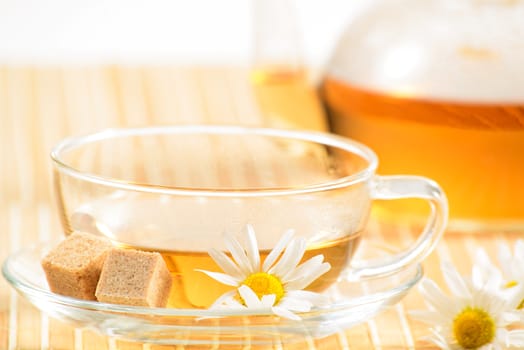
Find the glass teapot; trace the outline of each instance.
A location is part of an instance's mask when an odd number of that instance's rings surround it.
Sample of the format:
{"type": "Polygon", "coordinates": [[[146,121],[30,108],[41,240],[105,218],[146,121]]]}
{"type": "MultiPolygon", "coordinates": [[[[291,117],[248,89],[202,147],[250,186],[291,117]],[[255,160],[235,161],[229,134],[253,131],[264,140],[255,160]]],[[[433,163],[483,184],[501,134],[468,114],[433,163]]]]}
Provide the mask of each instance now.
{"type": "Polygon", "coordinates": [[[321,88],[322,97],[327,107],[332,131],[359,140],[377,151],[381,164],[380,173],[415,173],[435,179],[447,192],[450,208],[451,228],[470,229],[524,230],[524,0],[386,0],[374,4],[356,18],[345,31],[328,66],[321,88]]]}

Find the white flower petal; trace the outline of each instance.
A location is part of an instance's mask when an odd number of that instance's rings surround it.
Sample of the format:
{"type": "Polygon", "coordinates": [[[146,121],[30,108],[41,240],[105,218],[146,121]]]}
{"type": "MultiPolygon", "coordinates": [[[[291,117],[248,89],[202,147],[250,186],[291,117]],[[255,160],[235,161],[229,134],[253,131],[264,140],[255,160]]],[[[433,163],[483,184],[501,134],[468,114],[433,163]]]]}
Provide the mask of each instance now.
{"type": "Polygon", "coordinates": [[[246,307],[233,297],[232,297],[225,299],[223,302],[224,306],[227,306],[228,308],[235,309],[245,309],[246,307]]]}
{"type": "Polygon", "coordinates": [[[502,325],[506,325],[518,323],[523,323],[524,321],[524,314],[523,312],[519,310],[514,310],[516,311],[506,311],[501,315],[499,323],[502,325]]]}
{"type": "Polygon", "coordinates": [[[441,263],[441,267],[443,274],[443,276],[450,290],[455,296],[467,298],[471,296],[470,290],[462,277],[456,269],[452,264],[448,262],[441,263]]]}
{"type": "Polygon", "coordinates": [[[309,301],[305,300],[303,300],[287,297],[283,297],[278,304],[278,306],[292,311],[301,312],[307,312],[311,310],[312,305],[309,301]]]}
{"type": "Polygon", "coordinates": [[[238,288],[238,291],[243,300],[248,308],[258,308],[262,307],[262,304],[260,300],[256,294],[251,288],[246,285],[243,285],[238,288]]]}
{"type": "Polygon", "coordinates": [[[211,309],[221,308],[219,307],[223,305],[222,304],[228,301],[228,299],[233,299],[233,298],[236,294],[236,290],[232,290],[234,291],[230,291],[223,294],[210,306],[210,310],[211,309]]]}
{"type": "Polygon", "coordinates": [[[286,297],[297,299],[305,300],[311,303],[312,305],[317,306],[321,306],[327,304],[330,300],[328,296],[323,294],[310,291],[300,290],[291,290],[286,293],[286,297]]]}
{"type": "Polygon", "coordinates": [[[488,276],[486,279],[485,284],[482,288],[491,290],[498,291],[504,283],[503,282],[503,278],[502,274],[498,269],[494,268],[493,268],[488,271],[488,276]]]}
{"type": "Polygon", "coordinates": [[[513,292],[507,301],[508,306],[512,309],[516,309],[524,299],[524,285],[520,285],[518,286],[513,288],[513,292]]]}
{"type": "Polygon", "coordinates": [[[472,268],[472,282],[474,287],[477,288],[482,288],[482,286],[486,285],[486,277],[485,275],[486,267],[474,266],[472,268]]]}
{"type": "Polygon", "coordinates": [[[285,285],[288,289],[293,290],[298,290],[306,288],[310,284],[315,280],[325,273],[330,270],[331,266],[330,264],[326,262],[315,268],[306,275],[299,279],[286,283],[285,285]]]}
{"type": "MultiPolygon", "coordinates": [[[[504,252],[499,250],[499,254],[500,262],[510,281],[516,281],[522,283],[524,282],[524,240],[519,239],[515,242],[514,249],[514,253],[511,257],[511,253],[507,254],[507,258],[503,260],[502,255],[504,255],[504,252]]],[[[509,248],[506,249],[509,251],[509,248]]]]}
{"type": "Polygon", "coordinates": [[[290,229],[286,231],[282,237],[266,258],[263,264],[263,271],[268,271],[282,252],[286,247],[293,236],[295,231],[290,229]]]}
{"type": "Polygon", "coordinates": [[[487,253],[484,249],[480,248],[478,248],[475,253],[475,259],[474,261],[479,264],[483,267],[491,266],[493,265],[487,253]]]}
{"type": "Polygon", "coordinates": [[[513,330],[508,332],[506,339],[508,345],[514,346],[520,348],[524,348],[524,330],[513,330]]]}
{"type": "Polygon", "coordinates": [[[452,348],[449,345],[449,343],[444,336],[435,330],[431,328],[432,336],[426,337],[427,340],[432,342],[442,349],[446,349],[447,350],[452,348]]]}
{"type": "Polygon", "coordinates": [[[198,269],[194,271],[199,271],[204,273],[217,281],[227,285],[234,286],[236,287],[241,282],[229,275],[222,273],[203,270],[198,269]]]}
{"type": "Polygon", "coordinates": [[[473,300],[473,304],[486,310],[492,317],[498,323],[505,310],[508,310],[508,303],[504,300],[489,292],[484,290],[480,290],[475,293],[473,300]]]}
{"type": "Polygon", "coordinates": [[[238,241],[232,236],[228,234],[229,235],[225,235],[225,243],[227,248],[230,252],[233,258],[236,262],[240,270],[246,275],[252,273],[251,266],[250,262],[244,250],[238,241]]]}
{"type": "Polygon", "coordinates": [[[302,319],[297,315],[290,311],[284,308],[278,306],[274,306],[272,309],[273,313],[281,317],[287,318],[292,320],[296,320],[298,321],[302,319]]]}
{"type": "Polygon", "coordinates": [[[515,242],[514,249],[514,256],[519,257],[520,257],[524,256],[524,240],[520,239],[519,239],[515,242]]]}
{"type": "Polygon", "coordinates": [[[424,323],[435,326],[437,326],[449,320],[445,317],[444,317],[437,311],[413,310],[409,312],[409,314],[412,318],[424,323]]]}
{"type": "Polygon", "coordinates": [[[263,295],[261,301],[262,305],[265,307],[272,307],[275,303],[276,299],[276,295],[274,294],[270,294],[266,295],[263,295]]]}
{"type": "Polygon", "coordinates": [[[208,253],[218,266],[227,274],[235,278],[236,279],[241,280],[246,279],[244,275],[237,265],[224,253],[213,248],[208,251],[208,253]]]}
{"type": "Polygon", "coordinates": [[[252,226],[248,224],[246,228],[247,243],[246,248],[247,256],[251,264],[251,272],[259,271],[260,267],[260,255],[256,238],[256,235],[252,226]]]}
{"type": "Polygon", "coordinates": [[[508,282],[516,282],[519,284],[523,283],[524,271],[522,267],[523,265],[524,267],[524,260],[522,260],[518,258],[513,258],[515,259],[512,259],[507,268],[508,272],[509,272],[507,276],[508,282]]]}
{"type": "Polygon", "coordinates": [[[509,335],[508,331],[504,328],[498,328],[497,330],[496,328],[495,338],[492,342],[494,346],[496,343],[500,343],[507,344],[508,337],[509,335]]]}
{"type": "Polygon", "coordinates": [[[472,269],[472,282],[475,288],[479,289],[488,288],[494,290],[498,289],[502,284],[503,278],[502,274],[499,269],[494,266],[489,257],[484,249],[477,249],[475,256],[475,263],[472,269]]]}
{"type": "Polygon", "coordinates": [[[324,255],[320,254],[309,259],[292,270],[287,274],[282,277],[283,281],[289,282],[297,279],[301,278],[310,271],[321,265],[324,259],[324,255]]]}
{"type": "MultiPolygon", "coordinates": [[[[511,251],[508,245],[504,243],[499,243],[498,246],[498,259],[502,268],[503,272],[509,277],[513,276],[512,275],[511,271],[512,269],[511,264],[512,256],[511,251]]],[[[516,246],[515,249],[516,251],[516,246]]]]}
{"type": "Polygon", "coordinates": [[[423,296],[427,303],[428,303],[436,309],[442,312],[443,308],[450,307],[451,301],[442,291],[434,281],[426,278],[424,278],[421,282],[419,286],[419,291],[423,296]]]}
{"type": "Polygon", "coordinates": [[[284,252],[282,256],[274,266],[267,271],[270,273],[280,277],[285,275],[296,267],[302,258],[304,254],[306,247],[306,243],[305,239],[301,238],[294,238],[284,252]]]}

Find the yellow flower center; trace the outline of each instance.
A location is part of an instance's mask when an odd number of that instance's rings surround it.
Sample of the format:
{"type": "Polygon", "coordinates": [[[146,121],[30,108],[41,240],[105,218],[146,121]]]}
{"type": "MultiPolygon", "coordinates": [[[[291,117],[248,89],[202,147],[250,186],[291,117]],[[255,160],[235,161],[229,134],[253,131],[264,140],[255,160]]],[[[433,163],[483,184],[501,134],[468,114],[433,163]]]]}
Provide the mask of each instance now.
{"type": "Polygon", "coordinates": [[[476,349],[491,342],[495,338],[496,326],[494,320],[487,312],[479,308],[467,307],[457,315],[453,321],[453,335],[459,345],[466,349],[476,349]]]}
{"type": "Polygon", "coordinates": [[[279,278],[273,275],[269,274],[265,272],[260,272],[249,275],[242,283],[251,288],[257,295],[261,299],[264,295],[275,294],[276,297],[275,304],[284,296],[284,288],[282,283],[279,278]]]}

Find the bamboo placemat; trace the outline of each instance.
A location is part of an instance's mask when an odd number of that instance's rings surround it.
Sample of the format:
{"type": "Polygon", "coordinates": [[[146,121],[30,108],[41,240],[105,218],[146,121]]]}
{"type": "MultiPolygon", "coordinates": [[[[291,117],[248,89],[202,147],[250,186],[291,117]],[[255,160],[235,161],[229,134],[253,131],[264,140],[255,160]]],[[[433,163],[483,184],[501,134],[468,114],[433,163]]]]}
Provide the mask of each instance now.
{"type": "MultiPolygon", "coordinates": [[[[322,110],[313,89],[304,85],[283,92],[280,88],[262,90],[253,88],[246,70],[226,67],[207,68],[137,67],[108,66],[98,67],[8,67],[0,67],[0,173],[0,262],[9,254],[36,241],[60,237],[62,232],[55,209],[51,191],[49,151],[56,142],[66,136],[82,134],[110,127],[189,123],[239,123],[253,125],[288,126],[271,121],[274,114],[284,111],[295,113],[294,121],[305,121],[304,127],[324,128],[322,110]],[[271,93],[295,95],[291,101],[301,100],[300,104],[290,109],[288,99],[272,99],[271,93]]],[[[184,346],[158,346],[121,341],[86,330],[81,330],[42,314],[19,295],[1,277],[0,282],[0,349],[184,349],[184,346]]],[[[409,319],[408,310],[424,308],[424,303],[417,291],[413,290],[403,301],[366,323],[323,339],[305,338],[297,344],[273,345],[273,349],[434,349],[432,345],[419,339],[428,333],[426,326],[409,319]]],[[[426,275],[444,285],[439,266],[441,260],[451,260],[464,274],[469,270],[475,249],[480,246],[485,247],[493,257],[497,241],[513,242],[518,236],[493,233],[469,235],[447,232],[444,240],[424,264],[426,275]]],[[[367,233],[370,238],[388,240],[401,245],[412,240],[415,230],[408,226],[384,227],[372,221],[367,233]]],[[[227,348],[218,345],[199,348],[218,349],[227,348]]],[[[243,349],[256,348],[246,345],[243,349]]]]}

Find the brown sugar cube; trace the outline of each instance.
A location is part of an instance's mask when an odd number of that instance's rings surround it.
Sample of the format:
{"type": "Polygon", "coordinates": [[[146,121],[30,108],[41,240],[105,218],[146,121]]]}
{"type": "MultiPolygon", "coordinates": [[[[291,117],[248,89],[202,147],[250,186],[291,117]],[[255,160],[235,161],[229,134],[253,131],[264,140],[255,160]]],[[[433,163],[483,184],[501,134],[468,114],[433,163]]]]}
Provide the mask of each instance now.
{"type": "Polygon", "coordinates": [[[88,300],[96,300],[95,295],[96,288],[105,258],[114,245],[108,240],[98,236],[86,233],[75,232],[68,237],[49,252],[43,259],[41,263],[43,268],[51,291],[58,294],[88,300]]]}
{"type": "Polygon", "coordinates": [[[97,288],[95,293],[98,301],[112,303],[138,306],[161,307],[165,307],[167,303],[172,283],[172,277],[162,257],[159,253],[152,253],[129,249],[113,249],[109,253],[104,264],[97,288]]]}

